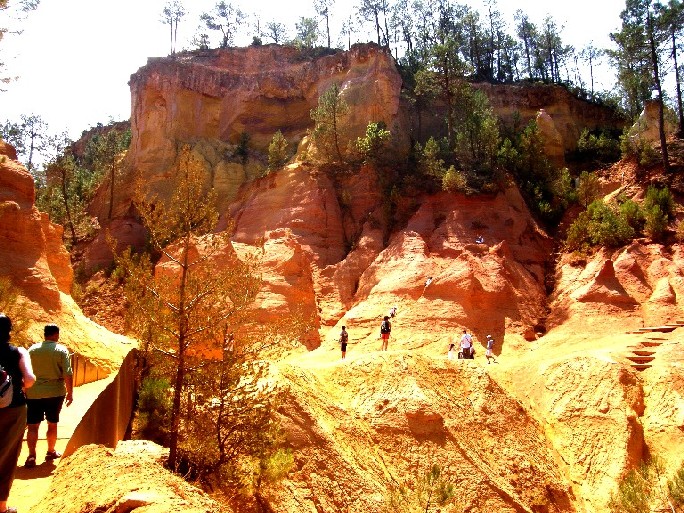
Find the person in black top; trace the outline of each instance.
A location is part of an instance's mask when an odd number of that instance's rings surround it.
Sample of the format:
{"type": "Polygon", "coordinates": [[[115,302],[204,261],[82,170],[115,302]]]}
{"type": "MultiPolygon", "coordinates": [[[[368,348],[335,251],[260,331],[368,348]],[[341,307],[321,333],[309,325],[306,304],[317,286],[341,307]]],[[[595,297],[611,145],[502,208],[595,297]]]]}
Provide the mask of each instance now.
{"type": "Polygon", "coordinates": [[[7,502],[14,477],[18,458],[20,453],[26,422],[27,410],[24,389],[31,387],[35,381],[30,358],[26,349],[16,347],[10,343],[12,324],[10,318],[0,312],[0,364],[7,373],[11,376],[13,388],[13,395],[11,403],[6,408],[0,408],[0,464],[0,513],[16,513],[16,508],[8,508],[7,502]]]}

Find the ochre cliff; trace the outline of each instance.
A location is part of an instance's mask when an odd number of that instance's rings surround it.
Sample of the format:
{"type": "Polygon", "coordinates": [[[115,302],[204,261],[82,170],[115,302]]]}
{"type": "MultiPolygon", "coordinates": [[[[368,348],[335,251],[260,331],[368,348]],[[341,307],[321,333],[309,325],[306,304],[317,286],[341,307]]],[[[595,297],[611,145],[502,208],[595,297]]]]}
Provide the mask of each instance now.
{"type": "MultiPolygon", "coordinates": [[[[280,411],[286,436],[295,453],[295,470],[269,497],[274,511],[380,511],[391,483],[402,483],[437,462],[458,489],[458,500],[449,511],[604,511],[618,480],[648,453],[659,453],[673,469],[682,450],[682,352],[675,332],[656,337],[632,332],[641,327],[682,319],[681,246],[660,247],[644,240],[615,252],[599,252],[590,258],[560,257],[557,266],[553,240],[536,224],[515,186],[487,196],[407,191],[401,198],[388,198],[386,181],[397,179],[397,171],[366,166],[352,172],[334,172],[300,160],[262,177],[263,162],[252,152],[246,164],[234,156],[240,133],[250,133],[255,148],[263,149],[278,128],[295,144],[312,125],[308,114],[322,91],[336,81],[350,100],[357,130],[371,120],[383,120],[407,142],[417,113],[402,110],[399,76],[388,54],[371,45],[314,60],[298,60],[292,49],[271,46],[181,55],[173,59],[153,60],[132,77],[132,144],[127,160],[126,184],[138,175],[163,196],[181,144],[190,144],[192,159],[205,170],[206,184],[218,189],[221,218],[218,230],[229,230],[232,246],[226,255],[259,253],[264,284],[256,303],[265,320],[289,315],[296,309],[315,317],[316,332],[298,348],[273,362],[273,378],[291,390],[280,411]],[[475,361],[447,361],[446,349],[465,326],[477,337],[475,361]],[[660,344],[655,364],[643,372],[627,358],[629,349],[645,342],[660,344]],[[379,322],[392,305],[398,308],[388,352],[378,351],[379,322]],[[497,363],[485,364],[483,342],[487,333],[495,336],[497,363]],[[348,359],[341,362],[337,337],[343,324],[350,332],[348,359]]],[[[552,138],[556,158],[572,149],[582,128],[615,128],[621,124],[605,110],[570,98],[566,91],[556,87],[481,86],[504,121],[538,119],[552,138]]],[[[143,245],[145,234],[131,207],[131,196],[124,190],[117,197],[113,221],[100,220],[122,242],[143,245]]],[[[91,262],[107,260],[103,235],[88,251],[91,262]]],[[[438,114],[421,125],[424,130],[438,121],[438,114]]],[[[103,214],[105,204],[94,204],[92,212],[103,214]]],[[[615,192],[616,185],[607,184],[604,193],[615,192]]]]}

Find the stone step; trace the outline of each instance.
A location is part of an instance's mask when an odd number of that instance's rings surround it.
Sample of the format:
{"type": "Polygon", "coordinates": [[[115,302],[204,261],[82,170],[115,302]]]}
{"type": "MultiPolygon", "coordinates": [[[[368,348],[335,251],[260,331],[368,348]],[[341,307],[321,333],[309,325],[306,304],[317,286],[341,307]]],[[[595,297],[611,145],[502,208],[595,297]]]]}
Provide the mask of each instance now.
{"type": "Polygon", "coordinates": [[[641,343],[642,347],[657,347],[663,344],[661,343],[663,342],[655,341],[642,341],[641,343]]]}
{"type": "Polygon", "coordinates": [[[626,356],[626,359],[638,364],[643,364],[652,362],[655,358],[654,356],[649,356],[629,355],[631,356],[626,356]]]}
{"type": "Polygon", "coordinates": [[[676,327],[677,326],[668,325],[664,325],[666,326],[653,326],[640,328],[636,331],[641,333],[658,332],[665,333],[673,331],[676,327]]]}
{"type": "Polygon", "coordinates": [[[655,351],[643,350],[644,349],[634,348],[632,351],[635,355],[640,356],[650,356],[655,354],[655,351]]]}
{"type": "Polygon", "coordinates": [[[646,363],[635,363],[631,364],[631,367],[635,369],[635,370],[642,371],[646,369],[651,368],[651,365],[646,363]]]}

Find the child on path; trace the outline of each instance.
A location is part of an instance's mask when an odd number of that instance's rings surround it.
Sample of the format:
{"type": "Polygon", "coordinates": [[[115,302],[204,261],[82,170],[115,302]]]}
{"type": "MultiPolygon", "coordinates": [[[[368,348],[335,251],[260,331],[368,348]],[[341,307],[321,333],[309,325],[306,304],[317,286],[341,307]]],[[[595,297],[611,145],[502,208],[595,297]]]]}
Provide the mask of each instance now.
{"type": "Polygon", "coordinates": [[[382,340],[381,350],[386,352],[388,345],[388,341],[390,336],[391,330],[391,324],[389,320],[389,316],[384,316],[380,331],[380,337],[382,340]]]}
{"type": "Polygon", "coordinates": [[[493,353],[494,340],[491,335],[488,334],[486,338],[487,340],[487,345],[486,356],[488,365],[490,363],[490,359],[493,359],[495,363],[497,363],[496,359],[493,353]]]}
{"type": "Polygon", "coordinates": [[[344,359],[346,358],[346,352],[348,340],[348,333],[346,330],[346,326],[342,326],[342,330],[340,334],[339,340],[341,351],[341,358],[344,359]]]}

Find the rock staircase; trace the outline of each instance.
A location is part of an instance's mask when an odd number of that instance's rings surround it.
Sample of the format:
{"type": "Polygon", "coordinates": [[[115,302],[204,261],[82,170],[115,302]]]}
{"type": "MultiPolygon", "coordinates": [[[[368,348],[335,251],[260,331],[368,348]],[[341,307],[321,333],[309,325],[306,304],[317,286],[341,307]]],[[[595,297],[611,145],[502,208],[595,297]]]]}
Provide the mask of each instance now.
{"type": "MultiPolygon", "coordinates": [[[[657,348],[663,343],[664,338],[654,337],[651,336],[647,339],[643,339],[636,345],[628,346],[629,352],[623,356],[630,362],[631,367],[638,371],[642,371],[651,367],[656,357],[657,348]]],[[[677,320],[672,323],[659,326],[644,327],[631,332],[633,334],[648,335],[660,333],[669,333],[680,327],[684,327],[684,320],[677,320]]]]}

